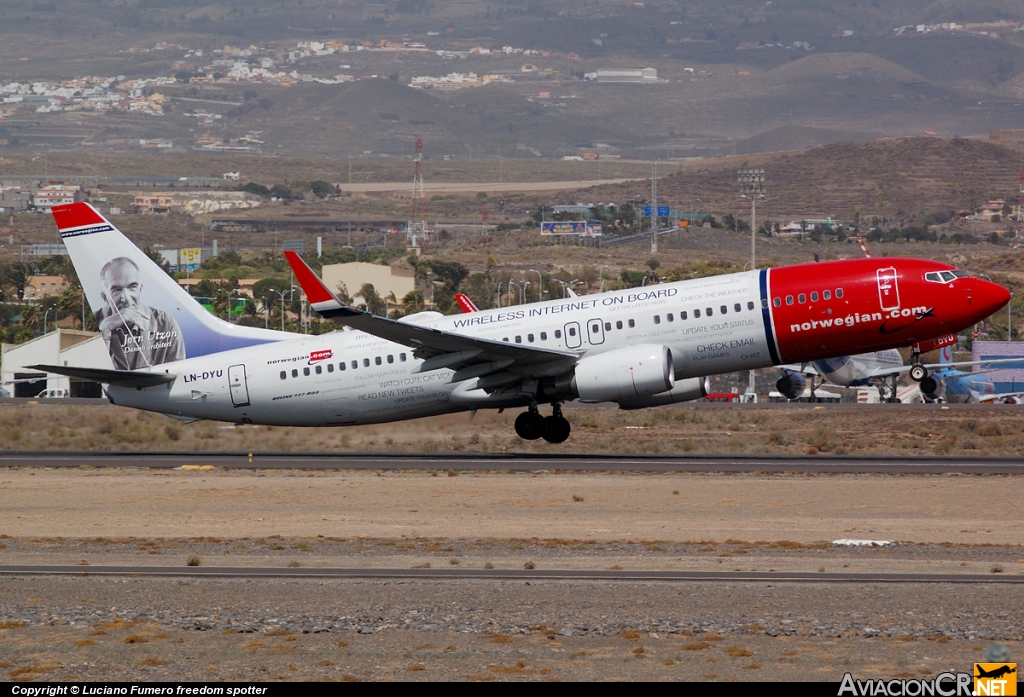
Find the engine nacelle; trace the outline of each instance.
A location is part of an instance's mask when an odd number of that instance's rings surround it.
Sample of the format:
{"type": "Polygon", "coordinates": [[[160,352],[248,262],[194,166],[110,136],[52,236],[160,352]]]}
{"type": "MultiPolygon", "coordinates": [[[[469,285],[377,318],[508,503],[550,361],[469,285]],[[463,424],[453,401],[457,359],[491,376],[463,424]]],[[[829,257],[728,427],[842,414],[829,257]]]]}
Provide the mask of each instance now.
{"type": "Polygon", "coordinates": [[[642,397],[623,399],[619,401],[619,409],[628,410],[659,406],[705,398],[709,391],[709,377],[700,378],[689,378],[677,381],[671,390],[653,395],[642,397]]]}
{"type": "Polygon", "coordinates": [[[919,383],[920,391],[927,401],[935,401],[944,396],[946,389],[946,382],[942,375],[936,373],[932,373],[919,383]]]}
{"type": "Polygon", "coordinates": [[[674,366],[671,351],[666,345],[640,345],[615,350],[584,358],[577,363],[574,374],[573,385],[580,399],[585,402],[618,401],[625,399],[648,396],[672,390],[675,385],[674,366]]]}
{"type": "Polygon", "coordinates": [[[806,380],[802,374],[796,373],[785,373],[776,383],[776,387],[777,391],[787,398],[791,400],[799,398],[803,393],[806,387],[806,380]]]}

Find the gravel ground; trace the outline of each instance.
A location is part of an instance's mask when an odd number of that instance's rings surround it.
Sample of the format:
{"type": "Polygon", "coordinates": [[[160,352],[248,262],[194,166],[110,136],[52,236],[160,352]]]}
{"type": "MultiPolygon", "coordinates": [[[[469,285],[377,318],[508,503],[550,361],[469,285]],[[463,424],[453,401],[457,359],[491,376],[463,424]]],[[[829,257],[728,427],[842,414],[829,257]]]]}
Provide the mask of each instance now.
{"type": "Polygon", "coordinates": [[[968,670],[992,643],[1002,643],[1016,656],[1023,640],[1020,611],[1024,588],[904,584],[604,583],[600,582],[217,580],[16,577],[0,579],[0,665],[11,679],[140,680],[302,680],[306,679],[437,680],[838,680],[849,670],[856,678],[926,677],[947,670],[968,670]]]}

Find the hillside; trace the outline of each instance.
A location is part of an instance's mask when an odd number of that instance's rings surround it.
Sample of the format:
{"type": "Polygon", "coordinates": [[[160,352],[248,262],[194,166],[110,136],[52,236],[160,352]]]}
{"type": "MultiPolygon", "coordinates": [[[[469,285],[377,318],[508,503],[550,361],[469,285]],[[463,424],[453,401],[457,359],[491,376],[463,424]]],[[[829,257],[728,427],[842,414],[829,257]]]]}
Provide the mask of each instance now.
{"type": "MultiPolygon", "coordinates": [[[[727,166],[704,166],[696,170],[682,170],[659,179],[659,198],[679,206],[699,197],[699,209],[734,213],[749,220],[750,201],[739,197],[735,170],[748,165],[765,168],[769,196],[758,204],[758,219],[789,220],[802,217],[830,215],[843,218],[882,216],[907,223],[935,211],[974,207],[997,195],[1015,200],[1024,154],[983,140],[926,138],[910,138],[862,143],[837,143],[801,152],[764,156],[748,163],[733,157],[727,166]]],[[[605,187],[587,192],[588,200],[621,200],[633,194],[650,195],[648,186],[605,187]]]]}

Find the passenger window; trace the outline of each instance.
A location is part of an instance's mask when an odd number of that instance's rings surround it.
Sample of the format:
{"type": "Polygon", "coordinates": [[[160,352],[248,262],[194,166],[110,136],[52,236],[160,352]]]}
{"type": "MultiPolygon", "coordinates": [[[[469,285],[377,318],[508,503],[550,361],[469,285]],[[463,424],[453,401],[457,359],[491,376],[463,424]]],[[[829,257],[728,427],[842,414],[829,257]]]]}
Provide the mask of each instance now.
{"type": "Polygon", "coordinates": [[[823,300],[827,300],[826,301],[831,299],[831,291],[829,290],[824,290],[822,296],[823,294],[823,300]]]}
{"type": "Polygon", "coordinates": [[[713,316],[713,312],[712,308],[708,307],[705,311],[706,311],[706,316],[709,317],[713,316]]]}
{"type": "Polygon", "coordinates": [[[340,362],[338,366],[340,372],[341,371],[345,371],[348,365],[344,362],[340,362]]]}
{"type": "Polygon", "coordinates": [[[505,337],[501,340],[505,342],[509,342],[509,338],[507,337],[505,337]]]}
{"type": "Polygon", "coordinates": [[[542,341],[546,341],[548,337],[546,332],[541,332],[540,334],[540,338],[542,341]]]}
{"type": "Polygon", "coordinates": [[[782,303],[781,298],[777,297],[776,296],[773,300],[773,305],[776,307],[780,307],[782,303]]]}
{"type": "Polygon", "coordinates": [[[536,340],[534,334],[531,333],[527,335],[527,338],[528,342],[532,343],[536,340]]]}
{"type": "Polygon", "coordinates": [[[734,310],[735,312],[739,312],[743,309],[740,303],[736,303],[735,305],[734,303],[734,310]]]}
{"type": "Polygon", "coordinates": [[[793,305],[794,301],[794,300],[793,296],[788,296],[787,294],[786,299],[786,305],[788,306],[793,305]]]}
{"type": "Polygon", "coordinates": [[[303,374],[304,376],[308,376],[310,375],[310,371],[309,367],[305,367],[304,369],[303,367],[303,374]]]}
{"type": "Polygon", "coordinates": [[[841,288],[837,288],[835,294],[837,299],[838,298],[842,298],[843,296],[843,289],[841,288]]]}
{"type": "Polygon", "coordinates": [[[399,358],[400,362],[404,362],[407,360],[406,355],[404,352],[399,354],[399,358]]]}
{"type": "Polygon", "coordinates": [[[363,366],[365,367],[369,367],[370,363],[370,362],[369,358],[364,358],[363,361],[363,366]]]}
{"type": "Polygon", "coordinates": [[[522,339],[521,335],[517,335],[515,338],[515,343],[520,344],[522,343],[522,339]]]}
{"type": "Polygon", "coordinates": [[[393,364],[394,362],[394,356],[390,354],[387,357],[387,361],[389,364],[393,364]]]}
{"type": "Polygon", "coordinates": [[[353,360],[352,359],[351,364],[352,369],[357,369],[358,367],[358,360],[353,360]]]}
{"type": "Polygon", "coordinates": [[[561,330],[555,330],[554,332],[554,336],[557,340],[558,339],[562,337],[562,333],[561,330]]]}
{"type": "Polygon", "coordinates": [[[629,319],[628,322],[628,326],[629,328],[633,328],[635,327],[635,323],[634,319],[629,319]]]}
{"type": "Polygon", "coordinates": [[[720,308],[720,313],[724,315],[725,314],[727,314],[727,307],[726,305],[722,305],[720,308]]]}
{"type": "Polygon", "coordinates": [[[813,291],[810,295],[810,297],[812,302],[817,302],[818,300],[818,293],[813,291]]]}
{"type": "Polygon", "coordinates": [[[568,332],[569,336],[574,337],[576,336],[576,331],[575,327],[569,327],[568,332]]]}
{"type": "Polygon", "coordinates": [[[694,312],[694,316],[695,318],[699,318],[701,317],[701,313],[700,309],[695,309],[694,312]]]}
{"type": "Polygon", "coordinates": [[[609,322],[605,322],[605,331],[610,331],[611,329],[611,323],[609,322]]]}
{"type": "Polygon", "coordinates": [[[287,374],[286,371],[281,371],[280,374],[280,378],[281,380],[285,380],[287,378],[287,374]]]}
{"type": "MultiPolygon", "coordinates": [[[[754,311],[755,307],[754,302],[752,301],[748,301],[747,306],[748,310],[754,311]]],[[[762,306],[767,309],[768,305],[767,299],[763,299],[762,302],[762,306]]]]}
{"type": "Polygon", "coordinates": [[[327,364],[327,369],[328,373],[333,373],[334,371],[334,364],[327,364]]]}
{"type": "Polygon", "coordinates": [[[315,371],[317,375],[322,374],[322,367],[321,365],[317,365],[316,367],[315,365],[315,371]]]}
{"type": "Polygon", "coordinates": [[[382,360],[381,356],[376,356],[375,359],[375,364],[378,365],[378,366],[382,364],[382,360]]]}
{"type": "Polygon", "coordinates": [[[667,316],[667,321],[670,322],[670,323],[674,321],[674,317],[673,313],[668,313],[667,316]]]}
{"type": "Polygon", "coordinates": [[[616,329],[622,330],[621,329],[623,328],[623,324],[621,320],[620,321],[616,321],[616,329]]]}
{"type": "Polygon", "coordinates": [[[798,295],[798,302],[803,305],[806,301],[806,295],[802,293],[798,295]]]}
{"type": "Polygon", "coordinates": [[[654,318],[654,322],[656,325],[661,323],[661,320],[660,315],[655,315],[654,318]]]}
{"type": "Polygon", "coordinates": [[[686,311],[681,311],[679,317],[680,315],[680,320],[683,321],[687,320],[688,316],[688,315],[686,311]]]}
{"type": "Polygon", "coordinates": [[[298,376],[298,370],[296,369],[292,369],[292,376],[293,378],[297,378],[298,376]]]}
{"type": "Polygon", "coordinates": [[[600,331],[600,324],[596,323],[592,326],[592,333],[597,335],[600,331]]]}

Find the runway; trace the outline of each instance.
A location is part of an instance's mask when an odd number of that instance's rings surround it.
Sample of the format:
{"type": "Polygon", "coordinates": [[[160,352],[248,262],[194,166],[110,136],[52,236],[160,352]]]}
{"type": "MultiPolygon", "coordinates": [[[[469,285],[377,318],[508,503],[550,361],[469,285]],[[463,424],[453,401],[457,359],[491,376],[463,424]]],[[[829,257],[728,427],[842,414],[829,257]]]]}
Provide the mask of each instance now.
{"type": "Polygon", "coordinates": [[[79,576],[230,578],[294,578],[448,580],[457,581],[474,579],[536,581],[615,581],[632,582],[643,581],[783,583],[891,583],[1024,584],[1024,575],[976,574],[758,572],[651,570],[631,571],[627,570],[559,569],[546,570],[506,569],[346,568],[216,567],[33,565],[0,565],[0,576],[79,576]]]}
{"type": "Polygon", "coordinates": [[[8,451],[0,455],[0,467],[68,468],[91,467],[149,468],[154,469],[197,468],[315,470],[443,471],[574,472],[809,473],[960,474],[1024,474],[1024,458],[918,457],[834,456],[642,456],[557,454],[547,455],[522,454],[404,453],[398,454],[344,453],[246,453],[8,451]]]}

